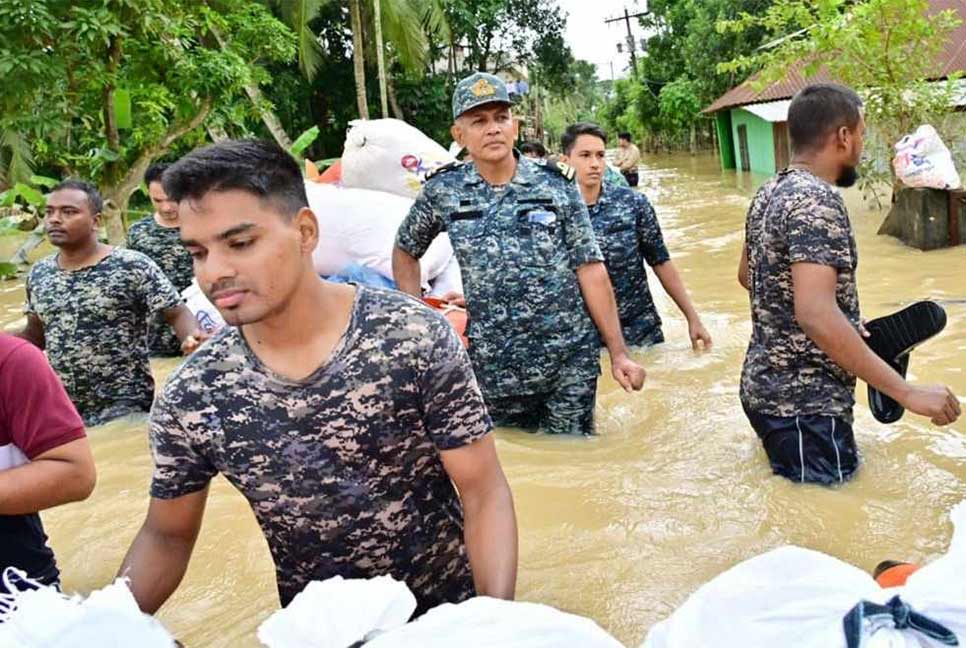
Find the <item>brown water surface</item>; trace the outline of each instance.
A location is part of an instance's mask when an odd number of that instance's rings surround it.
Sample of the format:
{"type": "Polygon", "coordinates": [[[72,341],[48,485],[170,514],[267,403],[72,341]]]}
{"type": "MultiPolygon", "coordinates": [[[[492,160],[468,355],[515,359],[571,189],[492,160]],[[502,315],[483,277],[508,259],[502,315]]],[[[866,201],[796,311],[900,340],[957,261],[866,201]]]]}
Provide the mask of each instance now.
{"type": "MultiPolygon", "coordinates": [[[[656,205],[669,248],[716,343],[712,353],[691,353],[683,320],[652,277],[652,287],[665,322],[666,345],[636,354],[649,370],[646,390],[639,394],[625,395],[605,371],[598,400],[599,437],[590,440],[538,437],[515,431],[500,431],[498,448],[515,494],[521,537],[519,596],[594,618],[627,645],[638,646],[651,625],[667,615],[701,584],[737,562],[787,542],[824,551],[869,570],[884,557],[926,562],[944,551],[951,533],[946,511],[966,495],[966,422],[940,429],[913,415],[890,427],[875,422],[867,411],[864,386],[860,382],[855,433],[865,461],[856,481],[837,489],[796,486],[770,474],[765,458],[737,403],[738,377],[750,330],[747,296],[735,280],[745,210],[754,189],[764,178],[721,173],[715,158],[682,156],[646,157],[641,175],[641,187],[656,205]]],[[[160,619],[189,646],[256,646],[255,629],[278,605],[268,549],[244,500],[220,477],[213,486],[204,525],[189,571],[178,592],[161,611],[160,619]]],[[[117,422],[90,430],[99,472],[97,489],[90,500],[50,511],[43,516],[69,590],[86,592],[110,581],[144,516],[151,467],[144,422],[117,422]]],[[[915,380],[947,383],[961,396],[966,395],[966,248],[923,253],[874,234],[883,214],[863,209],[856,194],[847,194],[859,247],[859,289],[864,317],[873,318],[920,298],[943,299],[950,319],[945,333],[915,353],[909,373],[915,380]]],[[[10,328],[20,316],[22,285],[0,282],[0,325],[10,328]]],[[[160,381],[178,364],[173,359],[153,364],[160,381]]]]}

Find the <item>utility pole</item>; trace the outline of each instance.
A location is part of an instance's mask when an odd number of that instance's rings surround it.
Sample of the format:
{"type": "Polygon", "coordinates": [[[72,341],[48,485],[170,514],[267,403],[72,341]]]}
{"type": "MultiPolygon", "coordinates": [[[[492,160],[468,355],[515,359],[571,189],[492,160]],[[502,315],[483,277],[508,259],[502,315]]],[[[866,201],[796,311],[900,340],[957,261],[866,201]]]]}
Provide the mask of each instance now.
{"type": "Polygon", "coordinates": [[[627,46],[631,57],[632,67],[632,75],[637,76],[637,66],[636,47],[631,26],[631,18],[637,18],[649,15],[649,11],[645,11],[637,14],[630,14],[626,6],[624,12],[624,16],[605,20],[605,24],[623,21],[625,22],[627,33],[627,46]]]}

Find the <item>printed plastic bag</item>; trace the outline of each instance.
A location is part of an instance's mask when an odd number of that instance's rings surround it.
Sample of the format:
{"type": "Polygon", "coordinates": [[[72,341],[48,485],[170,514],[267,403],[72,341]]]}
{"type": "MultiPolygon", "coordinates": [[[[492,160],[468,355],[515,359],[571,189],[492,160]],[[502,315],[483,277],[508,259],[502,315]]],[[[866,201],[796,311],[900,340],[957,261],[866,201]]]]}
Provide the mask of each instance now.
{"type": "Polygon", "coordinates": [[[922,125],[913,134],[903,137],[895,146],[896,154],[893,160],[894,169],[898,178],[908,187],[944,189],[958,189],[961,185],[960,177],[955,167],[949,150],[931,125],[922,125]]]}
{"type": "Polygon", "coordinates": [[[269,648],[347,648],[378,634],[404,625],[416,609],[416,600],[405,584],[386,575],[370,579],[343,579],[340,575],[323,581],[312,581],[292,601],[287,607],[275,613],[260,625],[257,634],[259,641],[269,648]]]}
{"type": "Polygon", "coordinates": [[[692,648],[705,645],[720,648],[762,648],[778,646],[793,648],[934,648],[951,645],[912,627],[897,629],[896,624],[910,611],[958,636],[960,646],[966,644],[966,528],[966,501],[956,506],[950,515],[956,529],[947,554],[911,574],[904,586],[882,589],[867,573],[828,555],[794,546],[782,547],[738,564],[698,589],[670,617],[651,628],[642,648],[692,648]],[[860,615],[899,596],[901,604],[897,614],[860,615]],[[851,644],[845,632],[844,619],[864,601],[872,604],[861,607],[851,644]]]}
{"type": "Polygon", "coordinates": [[[398,119],[351,120],[341,160],[343,185],[347,187],[387,192],[414,199],[422,186],[427,172],[456,160],[448,151],[414,127],[398,119]]]}
{"type": "MultiPolygon", "coordinates": [[[[332,185],[307,182],[306,189],[310,206],[318,218],[320,229],[320,239],[313,256],[316,271],[323,276],[336,275],[353,263],[370,268],[389,279],[393,278],[391,262],[397,231],[414,201],[390,193],[362,189],[342,188],[332,185]]],[[[448,236],[444,234],[438,235],[420,261],[422,283],[426,286],[445,269],[454,254],[448,236]]]]}
{"type": "Polygon", "coordinates": [[[191,284],[181,293],[186,305],[198,321],[199,326],[204,332],[213,334],[226,325],[225,321],[215,306],[210,302],[202,291],[196,279],[193,279],[191,284]]]}
{"type": "Polygon", "coordinates": [[[65,596],[53,588],[42,585],[26,577],[22,571],[9,567],[3,573],[4,584],[9,594],[0,594],[0,647],[43,646],[47,648],[126,648],[133,646],[140,648],[173,648],[176,644],[157,619],[142,613],[125,582],[120,579],[100,590],[93,592],[86,598],[65,596]]]}

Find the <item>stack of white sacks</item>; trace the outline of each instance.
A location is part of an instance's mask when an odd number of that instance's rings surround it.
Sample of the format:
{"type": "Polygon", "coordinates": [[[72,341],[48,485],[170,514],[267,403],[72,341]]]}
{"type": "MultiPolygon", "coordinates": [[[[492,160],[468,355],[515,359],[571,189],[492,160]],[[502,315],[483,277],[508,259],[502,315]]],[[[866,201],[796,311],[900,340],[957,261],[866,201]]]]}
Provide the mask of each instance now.
{"type": "MultiPolygon", "coordinates": [[[[825,554],[789,545],[740,563],[698,589],[675,613],[652,628],[641,648],[938,648],[966,643],[966,501],[954,508],[951,517],[955,528],[948,552],[911,575],[904,586],[882,589],[866,572],[825,554]]],[[[459,604],[445,604],[408,623],[417,603],[406,585],[387,576],[369,579],[312,581],[288,606],[269,617],[258,629],[258,640],[268,648],[438,648],[621,648],[621,644],[591,620],[543,605],[478,597],[459,604]]],[[[54,589],[27,583],[10,568],[4,574],[4,584],[13,594],[0,595],[0,646],[46,646],[52,648],[121,647],[170,648],[175,642],[156,620],[142,614],[122,580],[85,598],[64,596],[54,589]]]]}
{"type": "MultiPolygon", "coordinates": [[[[341,161],[342,182],[334,184],[324,184],[306,180],[306,189],[309,205],[318,218],[320,229],[320,241],[312,256],[316,270],[322,276],[341,275],[351,268],[360,266],[392,281],[391,259],[397,230],[413,204],[427,173],[455,160],[447,150],[407,123],[394,119],[351,121],[341,161]]],[[[442,295],[450,291],[462,291],[460,272],[447,235],[443,233],[437,237],[420,261],[422,283],[431,295],[442,295]]],[[[190,308],[208,330],[218,329],[224,323],[217,312],[194,282],[183,294],[190,308]]]]}

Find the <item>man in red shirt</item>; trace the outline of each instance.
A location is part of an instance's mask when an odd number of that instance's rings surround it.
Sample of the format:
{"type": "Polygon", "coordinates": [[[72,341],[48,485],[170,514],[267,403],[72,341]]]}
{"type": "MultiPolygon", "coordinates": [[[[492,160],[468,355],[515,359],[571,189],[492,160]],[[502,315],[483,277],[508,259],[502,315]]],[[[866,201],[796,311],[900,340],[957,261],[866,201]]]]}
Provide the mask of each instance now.
{"type": "MultiPolygon", "coordinates": [[[[59,574],[53,552],[49,547],[38,512],[62,504],[87,498],[95,486],[95,466],[82,421],[60,381],[38,348],[19,338],[0,333],[0,572],[11,566],[21,569],[31,578],[48,585],[59,585],[59,574]]],[[[0,594],[5,591],[0,579],[0,594]]]]}

